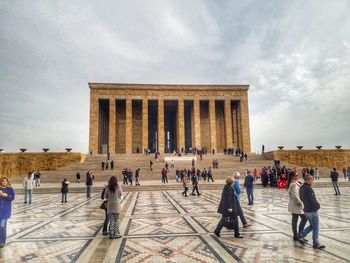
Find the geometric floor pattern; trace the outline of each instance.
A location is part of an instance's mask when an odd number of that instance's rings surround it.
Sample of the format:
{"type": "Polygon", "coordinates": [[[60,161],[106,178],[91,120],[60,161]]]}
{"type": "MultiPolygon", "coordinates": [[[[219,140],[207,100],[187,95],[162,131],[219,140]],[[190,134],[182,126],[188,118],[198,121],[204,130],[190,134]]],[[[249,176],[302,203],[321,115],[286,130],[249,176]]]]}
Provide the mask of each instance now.
{"type": "MultiPolygon", "coordinates": [[[[333,188],[316,188],[315,192],[321,205],[320,216],[320,242],[327,246],[325,251],[314,251],[310,245],[302,246],[292,241],[291,228],[291,217],[287,210],[288,196],[285,190],[267,188],[254,190],[254,206],[248,206],[246,196],[242,194],[241,202],[246,218],[253,226],[248,229],[240,228],[244,239],[235,239],[231,230],[223,229],[220,239],[212,234],[220,217],[216,212],[222,191],[210,190],[203,191],[201,196],[182,197],[181,192],[171,191],[133,192],[127,193],[122,203],[121,222],[120,228],[123,239],[111,240],[101,235],[101,226],[105,213],[99,209],[100,204],[99,193],[94,193],[91,199],[86,199],[85,194],[69,194],[68,203],[61,204],[59,194],[34,194],[33,205],[24,205],[20,194],[13,203],[13,215],[8,224],[8,243],[0,252],[0,262],[143,262],[344,262],[350,262],[350,187],[343,187],[341,196],[334,196],[333,188]]],[[[307,238],[311,241],[311,235],[307,238]]]]}

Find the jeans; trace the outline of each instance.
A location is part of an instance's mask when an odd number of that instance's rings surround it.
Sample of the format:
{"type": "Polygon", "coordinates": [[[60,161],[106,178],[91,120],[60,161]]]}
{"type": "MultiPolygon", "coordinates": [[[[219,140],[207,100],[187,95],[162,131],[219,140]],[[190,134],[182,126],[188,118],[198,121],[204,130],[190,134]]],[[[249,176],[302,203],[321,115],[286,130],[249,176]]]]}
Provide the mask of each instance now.
{"type": "Polygon", "coordinates": [[[65,202],[63,201],[67,202],[67,193],[62,193],[62,202],[65,202]]]}
{"type": "Polygon", "coordinates": [[[309,222],[309,226],[304,229],[300,234],[302,238],[305,238],[312,230],[313,245],[315,245],[315,246],[320,244],[318,239],[319,231],[319,219],[318,212],[305,212],[305,215],[307,219],[309,222]]]}
{"type": "Polygon", "coordinates": [[[244,216],[243,211],[239,202],[238,203],[238,210],[239,214],[238,214],[243,225],[247,224],[247,222],[244,216]]]}
{"type": "Polygon", "coordinates": [[[162,176],[162,183],[168,183],[168,179],[167,176],[162,176]]]}
{"type": "Polygon", "coordinates": [[[36,187],[40,186],[40,178],[36,178],[38,179],[35,179],[35,185],[36,187]]]}
{"type": "Polygon", "coordinates": [[[90,198],[91,197],[92,187],[91,185],[87,185],[87,198],[90,198]]]}
{"type": "Polygon", "coordinates": [[[253,198],[254,200],[253,193],[253,187],[248,188],[248,187],[246,188],[248,200],[249,204],[253,204],[253,198]]]}
{"type": "Polygon", "coordinates": [[[107,209],[105,209],[105,219],[103,225],[103,233],[107,233],[108,226],[109,220],[109,216],[107,212],[107,209]]]}
{"type": "Polygon", "coordinates": [[[24,202],[27,203],[27,202],[32,203],[32,189],[25,189],[25,191],[24,202]]]}
{"type": "Polygon", "coordinates": [[[303,214],[296,214],[292,213],[292,229],[294,238],[296,238],[298,234],[300,234],[303,230],[306,224],[307,220],[306,216],[303,214]],[[299,225],[299,229],[297,226],[298,222],[298,219],[300,215],[301,221],[299,225]],[[296,229],[298,228],[298,230],[296,229]]]}
{"type": "Polygon", "coordinates": [[[339,186],[338,187],[338,182],[334,181],[332,181],[332,182],[335,192],[336,195],[340,195],[339,186]]]}
{"type": "Polygon", "coordinates": [[[0,244],[3,245],[6,243],[6,237],[7,223],[7,219],[0,219],[0,244]]]}

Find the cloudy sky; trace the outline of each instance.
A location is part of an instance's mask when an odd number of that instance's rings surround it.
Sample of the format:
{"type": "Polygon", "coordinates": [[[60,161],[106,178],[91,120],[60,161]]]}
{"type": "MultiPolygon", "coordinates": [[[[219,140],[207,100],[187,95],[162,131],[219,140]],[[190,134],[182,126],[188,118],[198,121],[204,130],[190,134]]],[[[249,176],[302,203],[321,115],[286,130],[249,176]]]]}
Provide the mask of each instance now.
{"type": "Polygon", "coordinates": [[[89,88],[87,82],[172,83],[216,83],[249,84],[250,124],[253,151],[259,151],[262,143],[269,149],[274,149],[278,144],[293,148],[300,144],[312,149],[316,145],[350,147],[350,0],[284,1],[277,0],[257,1],[178,1],[29,1],[3,0],[0,4],[0,148],[16,152],[21,146],[36,152],[47,146],[54,150],[63,150],[67,145],[78,151],[88,151],[89,88]]]}

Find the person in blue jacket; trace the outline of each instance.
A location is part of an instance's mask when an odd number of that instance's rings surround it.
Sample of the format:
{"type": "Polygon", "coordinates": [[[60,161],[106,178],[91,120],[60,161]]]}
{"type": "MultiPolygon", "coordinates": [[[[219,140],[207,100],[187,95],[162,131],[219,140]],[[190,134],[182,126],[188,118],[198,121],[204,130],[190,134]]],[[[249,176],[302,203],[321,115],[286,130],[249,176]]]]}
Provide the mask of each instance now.
{"type": "Polygon", "coordinates": [[[10,218],[11,214],[11,203],[14,199],[15,198],[15,194],[13,189],[11,186],[9,179],[6,177],[1,177],[0,180],[0,248],[2,248],[5,246],[6,240],[7,220],[10,218]]]}
{"type": "Polygon", "coordinates": [[[243,225],[243,228],[247,228],[253,225],[249,223],[248,223],[243,213],[243,211],[241,207],[240,202],[241,193],[242,193],[239,181],[240,175],[240,174],[238,171],[234,173],[234,182],[233,186],[235,194],[236,194],[237,200],[238,210],[238,214],[243,225]]]}

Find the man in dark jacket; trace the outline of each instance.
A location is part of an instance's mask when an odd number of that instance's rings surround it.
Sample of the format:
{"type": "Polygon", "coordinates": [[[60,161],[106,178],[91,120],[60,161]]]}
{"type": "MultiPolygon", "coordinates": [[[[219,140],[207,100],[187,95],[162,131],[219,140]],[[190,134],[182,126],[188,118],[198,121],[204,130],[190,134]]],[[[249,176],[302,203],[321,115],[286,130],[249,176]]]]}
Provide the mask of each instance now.
{"type": "Polygon", "coordinates": [[[191,195],[194,196],[195,194],[195,190],[197,194],[197,196],[198,196],[202,195],[199,193],[198,184],[198,178],[196,174],[194,173],[193,172],[192,179],[192,185],[193,187],[191,195]]]}
{"type": "Polygon", "coordinates": [[[341,195],[339,190],[338,181],[339,174],[336,170],[336,168],[333,168],[333,169],[330,174],[330,175],[332,182],[335,192],[335,195],[341,195]]]}
{"type": "Polygon", "coordinates": [[[239,213],[238,202],[234,190],[232,186],[233,182],[233,178],[229,176],[226,180],[226,184],[223,190],[221,200],[218,209],[218,214],[219,212],[222,216],[222,217],[217,226],[214,232],[214,234],[218,237],[220,237],[220,234],[221,230],[224,226],[225,220],[230,217],[233,220],[234,224],[234,234],[236,238],[242,238],[242,237],[239,232],[238,218],[237,217],[239,213]]]}
{"type": "Polygon", "coordinates": [[[248,205],[253,205],[253,198],[254,200],[253,193],[253,187],[254,177],[252,176],[250,171],[247,171],[247,176],[245,178],[244,187],[246,188],[248,200],[248,205]]]}
{"type": "Polygon", "coordinates": [[[318,210],[320,209],[320,205],[317,200],[313,188],[312,190],[313,177],[310,175],[306,175],[304,179],[305,180],[304,184],[300,187],[300,198],[304,205],[304,213],[307,218],[309,222],[309,226],[305,228],[300,234],[300,238],[299,241],[304,245],[304,239],[312,230],[313,246],[314,249],[323,249],[326,247],[323,245],[321,245],[318,239],[319,231],[319,219],[318,210]]]}

